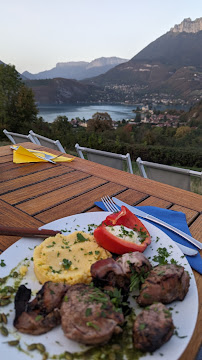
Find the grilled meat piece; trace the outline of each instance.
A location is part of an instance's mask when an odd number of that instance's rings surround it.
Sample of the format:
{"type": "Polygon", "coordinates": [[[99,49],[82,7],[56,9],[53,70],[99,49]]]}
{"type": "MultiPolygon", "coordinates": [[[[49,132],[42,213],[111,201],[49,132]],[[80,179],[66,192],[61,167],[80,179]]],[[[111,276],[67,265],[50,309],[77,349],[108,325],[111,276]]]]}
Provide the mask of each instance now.
{"type": "Polygon", "coordinates": [[[60,314],[58,309],[55,309],[50,313],[44,316],[45,315],[40,315],[40,313],[36,311],[33,311],[29,313],[27,312],[23,312],[19,318],[14,321],[14,325],[17,329],[20,332],[35,335],[39,335],[45,333],[49,331],[56,326],[60,324],[60,314]]]}
{"type": "Polygon", "coordinates": [[[131,273],[135,273],[134,272],[139,274],[141,273],[145,273],[149,272],[152,268],[152,267],[148,259],[140,252],[136,251],[137,252],[128,253],[124,254],[115,261],[120,265],[122,269],[124,274],[129,277],[131,276],[131,273]]]}
{"type": "Polygon", "coordinates": [[[95,286],[100,287],[105,289],[109,289],[114,290],[112,289],[116,287],[119,288],[123,288],[127,290],[130,282],[129,282],[127,278],[126,278],[121,266],[113,259],[111,258],[107,258],[109,259],[103,259],[96,262],[91,266],[91,273],[95,286]]]}
{"type": "Polygon", "coordinates": [[[121,332],[121,329],[118,325],[123,323],[124,319],[123,315],[120,313],[115,311],[111,302],[108,296],[100,290],[84,284],[77,284],[70,287],[67,291],[61,306],[61,322],[64,333],[68,339],[77,341],[81,343],[91,345],[105,343],[110,339],[113,333],[121,332]]]}
{"type": "Polygon", "coordinates": [[[28,289],[23,285],[20,286],[16,294],[15,301],[15,307],[16,313],[14,321],[14,325],[20,332],[25,333],[36,335],[42,334],[47,332],[59,324],[60,324],[60,313],[59,309],[64,295],[68,287],[62,283],[58,283],[46,282],[38,293],[37,292],[36,298],[29,302],[31,295],[31,290],[28,289]]]}
{"type": "Polygon", "coordinates": [[[104,260],[100,260],[95,263],[91,267],[91,273],[95,286],[101,287],[108,290],[117,287],[118,289],[122,289],[122,293],[126,295],[129,291],[131,275],[135,273],[144,277],[150,271],[152,267],[149,261],[142,253],[138,252],[134,252],[132,253],[128,253],[124,254],[115,261],[114,259],[110,258],[104,260]]]}
{"type": "Polygon", "coordinates": [[[61,303],[64,295],[68,288],[68,286],[62,283],[54,283],[50,281],[46,282],[38,292],[36,295],[36,297],[32,302],[28,304],[28,308],[30,312],[30,310],[40,309],[40,311],[42,311],[46,313],[49,313],[56,308],[60,308],[61,303]]]}
{"type": "Polygon", "coordinates": [[[148,351],[152,352],[157,349],[162,345],[169,340],[172,335],[173,335],[174,327],[171,315],[169,311],[166,306],[160,303],[157,303],[150,306],[147,310],[143,310],[137,317],[134,323],[133,332],[133,336],[134,344],[135,348],[139,349],[143,351],[148,351]]]}
{"type": "Polygon", "coordinates": [[[188,291],[190,279],[188,273],[184,271],[184,267],[173,264],[168,264],[166,265],[160,265],[153,268],[144,282],[141,287],[140,294],[137,299],[138,304],[141,306],[145,306],[153,304],[155,302],[161,302],[165,304],[170,303],[175,300],[183,300],[188,291]]]}

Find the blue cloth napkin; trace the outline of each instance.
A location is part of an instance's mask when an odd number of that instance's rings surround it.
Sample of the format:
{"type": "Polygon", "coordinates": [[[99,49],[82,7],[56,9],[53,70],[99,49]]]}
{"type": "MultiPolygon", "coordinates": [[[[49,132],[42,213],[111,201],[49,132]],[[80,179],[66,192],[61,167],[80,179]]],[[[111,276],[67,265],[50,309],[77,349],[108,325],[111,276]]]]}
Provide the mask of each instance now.
{"type": "MultiPolygon", "coordinates": [[[[136,208],[156,217],[168,223],[181,230],[189,235],[191,235],[186,221],[186,217],[184,213],[166,209],[150,206],[137,206],[136,208]]],[[[174,241],[190,248],[198,250],[195,246],[175,233],[168,229],[151,221],[146,220],[157,227],[165,233],[174,241]]],[[[201,274],[202,274],[202,259],[199,253],[197,255],[192,257],[187,255],[186,257],[191,267],[201,274]]],[[[107,211],[103,203],[101,202],[95,202],[95,205],[102,209],[102,210],[107,211]]]]}

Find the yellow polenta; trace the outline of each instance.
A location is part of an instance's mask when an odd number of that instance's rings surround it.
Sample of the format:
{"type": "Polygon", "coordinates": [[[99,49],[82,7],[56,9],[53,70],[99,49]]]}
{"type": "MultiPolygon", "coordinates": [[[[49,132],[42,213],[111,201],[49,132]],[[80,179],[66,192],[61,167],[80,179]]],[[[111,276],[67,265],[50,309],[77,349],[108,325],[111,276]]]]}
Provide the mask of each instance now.
{"type": "Polygon", "coordinates": [[[93,236],[84,232],[76,231],[75,232],[66,236],[58,234],[54,237],[50,237],[43,241],[40,245],[35,248],[33,257],[35,274],[37,278],[43,285],[46,281],[61,282],[66,282],[67,284],[86,283],[90,283],[92,279],[91,277],[90,268],[92,264],[101,259],[105,259],[112,256],[110,253],[98,245],[93,236]]]}

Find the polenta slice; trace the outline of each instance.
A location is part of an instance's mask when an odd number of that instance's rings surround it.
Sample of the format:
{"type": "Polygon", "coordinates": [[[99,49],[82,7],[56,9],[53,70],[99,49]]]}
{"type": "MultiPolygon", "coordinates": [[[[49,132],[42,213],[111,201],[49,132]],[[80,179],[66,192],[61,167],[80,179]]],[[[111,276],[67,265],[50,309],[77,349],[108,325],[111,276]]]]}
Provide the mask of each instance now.
{"type": "Polygon", "coordinates": [[[66,236],[58,233],[55,237],[50,237],[43,241],[40,245],[35,248],[33,257],[35,274],[40,283],[45,283],[46,281],[59,282],[64,282],[71,285],[78,283],[90,283],[92,279],[91,277],[90,268],[92,264],[101,259],[105,259],[111,257],[111,254],[106,250],[99,246],[92,235],[81,231],[75,231],[75,232],[66,236]]]}

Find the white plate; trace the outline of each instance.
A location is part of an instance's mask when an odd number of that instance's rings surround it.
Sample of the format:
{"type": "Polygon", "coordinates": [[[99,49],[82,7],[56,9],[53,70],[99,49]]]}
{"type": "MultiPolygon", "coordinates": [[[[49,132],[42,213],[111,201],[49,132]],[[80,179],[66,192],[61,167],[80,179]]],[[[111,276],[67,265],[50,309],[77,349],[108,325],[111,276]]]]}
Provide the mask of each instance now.
{"type": "MultiPolygon", "coordinates": [[[[152,259],[157,252],[158,247],[166,247],[171,254],[169,259],[174,258],[180,264],[184,266],[191,276],[189,291],[183,302],[177,301],[172,303],[167,306],[173,308],[172,313],[173,321],[179,336],[183,337],[172,336],[172,338],[152,355],[148,353],[140,359],[145,360],[163,360],[174,360],[178,359],[185,349],[190,340],[196,324],[198,309],[198,296],[197,289],[193,273],[185,257],[175,243],[164,233],[156,227],[142,219],[143,224],[146,226],[152,237],[152,244],[148,246],[144,254],[152,259]],[[157,237],[161,239],[156,241],[157,237]]],[[[26,350],[26,344],[39,343],[43,343],[50,355],[63,353],[65,351],[71,352],[84,350],[84,347],[73,341],[67,339],[64,335],[60,326],[45,334],[38,336],[27,335],[16,332],[12,324],[14,317],[13,303],[5,307],[0,308],[0,312],[9,313],[7,328],[9,329],[9,336],[5,337],[0,334],[1,354],[1,359],[14,360],[28,360],[30,356],[12,347],[5,343],[6,341],[20,338],[20,345],[26,350]]],[[[0,255],[0,260],[3,259],[6,265],[5,267],[0,267],[0,278],[9,274],[11,270],[21,262],[22,264],[27,262],[26,258],[30,259],[33,255],[33,247],[41,243],[41,240],[30,238],[22,238],[10,247],[0,255]]],[[[47,229],[58,230],[67,229],[72,231],[81,230],[88,232],[88,224],[100,224],[106,217],[110,213],[104,212],[79,214],[63,218],[50,223],[42,227],[47,229]]],[[[26,275],[23,279],[22,284],[27,284],[27,286],[33,290],[37,290],[41,287],[36,278],[33,271],[33,264],[30,260],[30,266],[26,275]]],[[[30,355],[36,360],[41,359],[41,355],[34,350],[30,355]]],[[[139,312],[139,307],[135,304],[136,311],[139,312]]],[[[11,278],[11,286],[13,280],[11,278]]]]}

